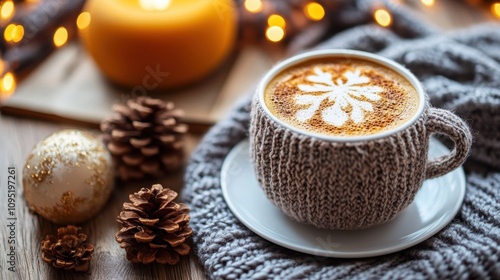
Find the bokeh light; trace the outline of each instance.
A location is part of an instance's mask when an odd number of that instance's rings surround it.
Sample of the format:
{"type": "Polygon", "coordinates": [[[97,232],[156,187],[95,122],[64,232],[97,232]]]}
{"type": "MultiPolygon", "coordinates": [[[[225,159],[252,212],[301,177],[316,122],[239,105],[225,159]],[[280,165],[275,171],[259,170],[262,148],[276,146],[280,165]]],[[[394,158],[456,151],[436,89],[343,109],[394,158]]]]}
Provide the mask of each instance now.
{"type": "Polygon", "coordinates": [[[53,39],[54,44],[56,47],[60,47],[64,45],[67,42],[68,38],[68,33],[66,28],[64,27],[59,27],[54,34],[53,39]]]}
{"type": "Polygon", "coordinates": [[[384,27],[386,27],[390,25],[392,20],[391,16],[389,12],[383,9],[377,9],[374,13],[374,17],[376,22],[380,25],[384,27]]]}
{"type": "Polygon", "coordinates": [[[24,35],[24,28],[22,25],[18,25],[14,23],[12,23],[7,26],[4,31],[4,37],[5,41],[10,42],[18,43],[19,42],[23,39],[24,35]]]}
{"type": "Polygon", "coordinates": [[[429,7],[434,5],[435,3],[435,1],[433,0],[421,0],[421,1],[425,6],[429,6],[429,7]]]}
{"type": "Polygon", "coordinates": [[[0,14],[0,19],[3,20],[8,20],[13,16],[15,9],[14,2],[11,0],[6,0],[8,1],[4,1],[2,5],[1,3],[0,14]]]}
{"type": "Polygon", "coordinates": [[[325,15],[325,11],[323,7],[318,3],[314,2],[311,2],[304,7],[304,12],[307,18],[314,21],[319,21],[323,19],[325,15]]]}
{"type": "Polygon", "coordinates": [[[16,81],[14,76],[11,72],[7,72],[4,76],[0,78],[0,93],[2,98],[7,97],[13,94],[14,91],[16,86],[16,81]]]}
{"type": "Polygon", "coordinates": [[[91,21],[91,16],[89,12],[82,12],[78,17],[76,21],[77,26],[80,30],[88,27],[91,21]]]}
{"type": "Polygon", "coordinates": [[[10,42],[12,41],[13,35],[12,37],[13,31],[16,27],[16,24],[9,24],[4,30],[4,37],[5,41],[10,42]]]}
{"type": "Polygon", "coordinates": [[[20,42],[23,39],[24,35],[24,27],[20,25],[17,25],[14,29],[12,35],[12,41],[16,43],[20,42]]]}
{"type": "Polygon", "coordinates": [[[278,42],[282,41],[285,35],[284,29],[278,26],[270,26],[266,31],[266,37],[269,41],[274,42],[278,42]]]}
{"type": "Polygon", "coordinates": [[[272,14],[268,19],[268,25],[271,26],[277,26],[285,29],[286,23],[285,19],[281,16],[276,14],[272,14]]]}
{"type": "Polygon", "coordinates": [[[250,11],[248,12],[256,13],[261,11],[263,7],[262,1],[260,0],[245,0],[244,5],[246,10],[250,11]]]}
{"type": "Polygon", "coordinates": [[[500,2],[499,2],[492,4],[491,9],[491,10],[494,16],[497,16],[495,17],[500,18],[500,2]]]}

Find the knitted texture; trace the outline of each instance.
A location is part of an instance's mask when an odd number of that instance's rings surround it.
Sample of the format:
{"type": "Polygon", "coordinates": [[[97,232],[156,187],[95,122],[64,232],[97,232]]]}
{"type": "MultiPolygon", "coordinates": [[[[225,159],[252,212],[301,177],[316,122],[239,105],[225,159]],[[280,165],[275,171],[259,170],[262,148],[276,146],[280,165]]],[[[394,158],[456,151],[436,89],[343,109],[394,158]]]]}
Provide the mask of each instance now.
{"type": "Polygon", "coordinates": [[[432,108],[428,117],[426,125],[426,129],[427,135],[436,134],[443,134],[450,138],[454,143],[454,149],[448,154],[435,159],[428,160],[425,169],[425,177],[428,179],[438,177],[443,175],[460,166],[465,160],[470,150],[472,143],[472,135],[467,125],[460,118],[446,110],[432,108]]]}
{"type": "MultiPolygon", "coordinates": [[[[355,27],[336,35],[320,47],[325,48],[350,48],[375,52],[395,60],[409,68],[421,80],[433,106],[450,109],[468,122],[474,134],[473,150],[466,165],[467,179],[467,189],[464,202],[458,214],[450,224],[434,236],[415,246],[399,252],[384,256],[362,259],[341,259],[317,257],[289,250],[262,239],[239,222],[225,203],[220,186],[220,171],[224,159],[234,145],[247,137],[250,118],[250,99],[246,99],[226,119],[221,121],[208,132],[193,155],[187,169],[183,198],[191,208],[191,223],[194,233],[195,250],[208,276],[213,279],[458,279],[500,279],[500,51],[500,25],[483,26],[448,34],[440,34],[400,7],[391,9],[394,21],[391,30],[371,25],[355,27]]],[[[352,1],[353,10],[339,10],[338,19],[346,25],[371,21],[370,10],[361,10],[361,1],[352,1]]]]}
{"type": "Polygon", "coordinates": [[[412,202],[425,177],[426,173],[432,177],[440,176],[459,166],[466,158],[472,142],[472,137],[465,123],[448,111],[427,108],[417,121],[408,128],[391,136],[376,140],[350,143],[337,143],[325,141],[294,132],[278,124],[265,113],[258,101],[254,100],[251,112],[250,137],[251,152],[258,180],[269,199],[279,208],[293,219],[323,228],[340,229],[344,230],[364,228],[389,221],[412,202]],[[450,134],[457,148],[450,155],[430,162],[426,171],[427,156],[430,134],[435,132],[450,134]]]}

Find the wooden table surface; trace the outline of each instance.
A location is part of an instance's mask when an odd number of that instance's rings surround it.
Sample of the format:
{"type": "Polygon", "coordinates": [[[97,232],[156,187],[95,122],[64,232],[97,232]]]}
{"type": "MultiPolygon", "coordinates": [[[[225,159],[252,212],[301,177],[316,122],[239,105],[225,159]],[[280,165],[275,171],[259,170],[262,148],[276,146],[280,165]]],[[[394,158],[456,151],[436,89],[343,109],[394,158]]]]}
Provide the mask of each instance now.
{"type": "MultiPolygon", "coordinates": [[[[153,182],[146,182],[117,186],[105,208],[93,219],[81,225],[84,230],[89,236],[89,241],[96,246],[89,274],[72,273],[54,269],[42,262],[40,255],[40,242],[48,234],[54,234],[58,226],[51,223],[30,212],[22,195],[21,174],[26,155],[30,152],[34,145],[51,133],[70,126],[8,116],[0,115],[0,202],[2,214],[0,214],[0,232],[2,248],[0,256],[0,279],[134,279],[207,279],[193,252],[181,260],[177,266],[167,266],[154,264],[146,266],[133,264],[126,260],[125,253],[114,239],[115,233],[119,230],[119,226],[115,220],[122,207],[122,203],[128,200],[128,194],[137,191],[142,187],[150,187],[153,182]],[[7,226],[7,173],[8,167],[16,167],[16,251],[17,255],[16,266],[16,273],[9,272],[6,257],[7,239],[8,235],[7,226]]],[[[436,6],[421,15],[446,30],[470,25],[476,22],[494,20],[487,12],[465,7],[452,0],[436,1],[436,6]]],[[[179,192],[183,185],[183,172],[179,172],[158,182],[179,192]]],[[[187,135],[187,149],[188,153],[192,152],[202,135],[187,135]]]]}

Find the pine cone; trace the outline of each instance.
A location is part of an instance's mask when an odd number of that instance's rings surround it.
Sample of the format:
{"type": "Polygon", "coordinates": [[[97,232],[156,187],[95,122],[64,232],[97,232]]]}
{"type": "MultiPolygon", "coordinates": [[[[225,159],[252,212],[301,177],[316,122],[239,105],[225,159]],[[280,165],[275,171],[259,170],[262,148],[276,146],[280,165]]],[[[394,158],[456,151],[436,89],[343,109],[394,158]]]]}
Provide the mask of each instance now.
{"type": "Polygon", "coordinates": [[[84,272],[88,271],[92,254],[94,250],[94,246],[86,242],[87,236],[81,232],[81,228],[70,225],[68,226],[59,228],[57,232],[57,237],[52,235],[47,235],[45,239],[41,242],[42,248],[42,260],[47,263],[58,269],[72,270],[84,272]]]}
{"type": "Polygon", "coordinates": [[[189,224],[189,209],[186,204],[172,202],[177,196],[176,192],[167,188],[163,188],[161,184],[154,184],[151,189],[143,188],[138,192],[128,196],[132,203],[124,203],[123,210],[117,218],[117,220],[123,227],[116,235],[116,239],[127,252],[127,259],[135,263],[149,264],[155,261],[162,264],[176,264],[179,260],[180,256],[188,255],[190,251],[190,246],[185,243],[186,239],[193,234],[189,224]]]}
{"type": "Polygon", "coordinates": [[[173,103],[166,103],[161,100],[147,97],[141,97],[127,101],[126,105],[116,105],[112,108],[115,114],[101,122],[101,130],[104,135],[104,141],[114,158],[117,169],[117,175],[123,180],[140,179],[146,176],[159,177],[167,171],[172,171],[177,169],[182,165],[184,141],[183,137],[188,128],[186,124],[180,123],[179,119],[183,114],[181,110],[175,109],[173,103]]]}

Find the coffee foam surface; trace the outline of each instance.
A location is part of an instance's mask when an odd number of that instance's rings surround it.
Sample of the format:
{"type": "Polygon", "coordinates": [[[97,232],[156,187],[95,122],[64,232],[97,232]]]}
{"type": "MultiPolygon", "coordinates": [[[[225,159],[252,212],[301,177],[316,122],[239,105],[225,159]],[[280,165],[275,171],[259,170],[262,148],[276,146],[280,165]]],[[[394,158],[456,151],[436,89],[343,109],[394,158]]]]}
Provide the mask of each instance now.
{"type": "Polygon", "coordinates": [[[282,71],[270,82],[265,90],[264,98],[267,107],[271,113],[283,121],[293,126],[309,131],[322,134],[336,136],[351,136],[370,135],[397,127],[405,123],[416,114],[419,102],[419,97],[417,92],[410,82],[394,71],[384,66],[364,60],[340,58],[332,58],[328,60],[314,60],[303,63],[282,71]]]}

